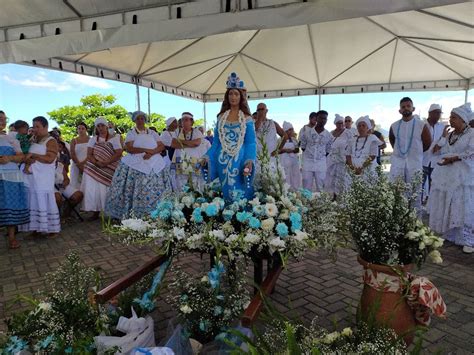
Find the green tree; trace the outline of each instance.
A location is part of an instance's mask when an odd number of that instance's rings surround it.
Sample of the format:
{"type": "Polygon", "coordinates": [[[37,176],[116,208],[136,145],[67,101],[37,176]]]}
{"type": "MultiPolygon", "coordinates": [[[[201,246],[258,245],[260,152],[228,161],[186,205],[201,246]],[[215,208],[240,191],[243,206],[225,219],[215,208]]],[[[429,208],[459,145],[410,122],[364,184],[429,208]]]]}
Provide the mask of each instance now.
{"type": "MultiPolygon", "coordinates": [[[[47,113],[48,115],[59,124],[63,137],[66,141],[70,141],[76,134],[76,125],[83,121],[89,128],[92,135],[94,122],[97,117],[101,116],[105,117],[108,121],[113,123],[117,132],[124,134],[134,127],[131,117],[127,110],[121,105],[115,104],[116,98],[114,95],[110,95],[94,94],[95,95],[83,96],[81,99],[81,105],[75,106],[64,106],[47,113]]],[[[165,128],[165,117],[157,113],[151,113],[148,125],[156,127],[159,133],[165,128]]]]}

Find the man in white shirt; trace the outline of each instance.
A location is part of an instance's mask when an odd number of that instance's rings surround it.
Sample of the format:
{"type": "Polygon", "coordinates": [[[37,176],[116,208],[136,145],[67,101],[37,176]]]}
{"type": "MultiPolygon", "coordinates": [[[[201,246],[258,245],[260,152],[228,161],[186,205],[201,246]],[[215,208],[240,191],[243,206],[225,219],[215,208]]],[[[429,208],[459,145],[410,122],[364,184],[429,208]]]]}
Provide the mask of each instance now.
{"type": "Polygon", "coordinates": [[[432,150],[436,143],[441,137],[444,131],[445,125],[439,122],[442,112],[442,107],[437,104],[432,104],[428,111],[427,126],[429,130],[431,135],[432,141],[430,148],[423,153],[423,180],[422,201],[426,202],[431,188],[431,175],[433,170],[436,166],[436,161],[437,159],[434,155],[432,150]]]}
{"type": "Polygon", "coordinates": [[[351,116],[346,116],[344,120],[344,124],[347,131],[348,130],[350,132],[350,136],[352,137],[358,135],[358,132],[356,127],[352,127],[353,121],[351,116]]]}
{"type": "MultiPolygon", "coordinates": [[[[415,108],[412,101],[408,96],[401,99],[399,112],[403,117],[391,125],[390,129],[389,138],[391,144],[393,148],[393,153],[391,159],[391,163],[390,176],[392,180],[400,178],[406,183],[411,183],[414,176],[418,173],[422,173],[423,163],[423,152],[429,149],[432,140],[430,132],[427,126],[417,115],[413,115],[415,108]]],[[[421,197],[416,200],[415,207],[421,208],[421,197]]]]}
{"type": "Polygon", "coordinates": [[[313,191],[317,191],[319,192],[323,190],[327,167],[326,158],[330,151],[332,142],[332,135],[324,128],[327,121],[328,112],[326,111],[322,110],[316,113],[316,125],[311,129],[306,129],[301,133],[300,140],[300,146],[303,152],[302,157],[302,172],[303,188],[313,191]],[[313,190],[313,183],[315,183],[315,187],[313,190]]]}
{"type": "Polygon", "coordinates": [[[301,138],[303,134],[306,130],[310,130],[315,128],[316,124],[317,113],[315,112],[311,112],[309,116],[309,120],[308,124],[303,126],[300,130],[298,135],[298,139],[300,143],[301,142],[301,138]]]}

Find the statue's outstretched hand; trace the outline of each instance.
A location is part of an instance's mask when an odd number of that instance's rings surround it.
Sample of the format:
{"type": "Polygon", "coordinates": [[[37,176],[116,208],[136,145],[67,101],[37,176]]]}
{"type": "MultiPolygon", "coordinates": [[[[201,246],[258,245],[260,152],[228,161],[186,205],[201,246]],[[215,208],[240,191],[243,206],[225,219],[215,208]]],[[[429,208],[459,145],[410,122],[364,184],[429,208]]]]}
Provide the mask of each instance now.
{"type": "Polygon", "coordinates": [[[250,162],[248,162],[245,166],[243,173],[244,176],[247,176],[251,175],[252,171],[252,163],[250,162]]]}

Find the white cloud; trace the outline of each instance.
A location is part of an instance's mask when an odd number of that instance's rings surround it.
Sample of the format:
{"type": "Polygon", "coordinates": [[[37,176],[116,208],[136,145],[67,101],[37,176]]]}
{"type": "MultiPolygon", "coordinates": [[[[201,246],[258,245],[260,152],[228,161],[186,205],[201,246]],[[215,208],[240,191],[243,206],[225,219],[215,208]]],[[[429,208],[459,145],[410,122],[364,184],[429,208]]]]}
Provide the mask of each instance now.
{"type": "Polygon", "coordinates": [[[85,88],[110,89],[114,87],[104,80],[98,78],[74,74],[69,74],[64,80],[56,81],[53,80],[49,77],[47,72],[42,70],[38,72],[32,77],[13,78],[7,75],[3,75],[2,79],[10,84],[33,88],[43,88],[48,90],[61,92],[65,91],[78,90],[85,88]]]}
{"type": "Polygon", "coordinates": [[[112,85],[111,85],[107,82],[105,80],[89,76],[74,74],[70,74],[70,76],[68,79],[70,82],[75,83],[89,87],[103,89],[108,89],[112,88],[112,85]]]}

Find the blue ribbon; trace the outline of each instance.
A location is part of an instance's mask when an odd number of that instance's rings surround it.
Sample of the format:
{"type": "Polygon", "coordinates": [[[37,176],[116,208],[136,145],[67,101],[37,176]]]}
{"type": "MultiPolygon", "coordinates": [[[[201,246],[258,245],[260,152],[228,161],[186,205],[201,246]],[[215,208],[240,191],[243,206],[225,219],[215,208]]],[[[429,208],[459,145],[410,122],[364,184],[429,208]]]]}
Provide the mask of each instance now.
{"type": "Polygon", "coordinates": [[[134,350],[137,352],[147,355],[152,355],[152,351],[151,353],[148,349],[142,348],[135,348],[134,350]]]}
{"type": "Polygon", "coordinates": [[[155,308],[155,303],[153,299],[157,288],[160,284],[163,278],[165,273],[169,266],[172,260],[166,260],[160,267],[159,271],[157,273],[154,277],[151,288],[146,292],[144,294],[141,299],[136,298],[133,302],[137,304],[144,310],[150,312],[155,308]]]}

